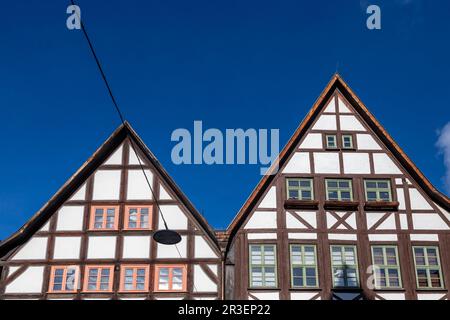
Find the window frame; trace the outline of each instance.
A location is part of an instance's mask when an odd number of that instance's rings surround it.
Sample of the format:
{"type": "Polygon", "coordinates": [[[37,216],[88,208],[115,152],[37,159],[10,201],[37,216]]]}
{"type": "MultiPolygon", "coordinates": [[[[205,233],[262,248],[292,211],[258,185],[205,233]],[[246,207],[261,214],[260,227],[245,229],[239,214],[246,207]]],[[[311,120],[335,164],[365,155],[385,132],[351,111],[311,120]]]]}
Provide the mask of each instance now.
{"type": "Polygon", "coordinates": [[[80,270],[79,266],[69,265],[58,265],[54,266],[51,266],[48,293],[75,293],[78,291],[79,287],[80,274],[80,270]],[[67,275],[68,269],[75,269],[74,289],[70,290],[64,290],[66,289],[56,290],[54,289],[55,279],[55,271],[58,269],[63,269],[63,273],[62,277],[61,288],[65,288],[67,284],[67,275]]]}
{"type": "Polygon", "coordinates": [[[444,277],[442,270],[441,260],[439,246],[437,245],[413,245],[412,248],[413,257],[415,270],[416,286],[418,290],[437,290],[445,288],[444,277]],[[415,249],[420,248],[424,249],[424,257],[426,265],[418,267],[421,269],[426,269],[427,277],[427,281],[428,287],[419,286],[418,268],[416,260],[415,249]],[[431,282],[430,269],[437,270],[439,271],[439,276],[441,287],[434,287],[430,286],[431,282]],[[436,255],[438,266],[436,267],[430,267],[428,260],[428,254],[427,249],[431,248],[436,250],[436,255]]]}
{"type": "Polygon", "coordinates": [[[124,264],[120,266],[120,282],[119,291],[123,293],[132,293],[149,292],[149,273],[150,267],[149,265],[141,264],[124,264]],[[134,289],[130,290],[125,289],[125,273],[126,269],[133,269],[132,280],[132,282],[134,289]],[[137,270],[140,269],[144,269],[145,271],[144,289],[140,290],[141,289],[136,289],[137,279],[137,270]]]}
{"type": "Polygon", "coordinates": [[[357,289],[361,287],[359,269],[359,265],[358,252],[356,244],[331,244],[330,247],[331,272],[332,274],[332,288],[337,289],[357,289]],[[334,267],[342,267],[347,265],[345,264],[335,265],[333,261],[333,247],[341,247],[341,262],[345,262],[345,257],[344,253],[346,247],[351,247],[353,248],[355,263],[353,266],[356,271],[356,278],[357,286],[348,286],[348,279],[347,272],[345,272],[344,277],[344,286],[335,286],[335,280],[334,267]]]}
{"type": "Polygon", "coordinates": [[[380,196],[380,192],[386,192],[386,190],[389,194],[389,198],[388,202],[392,202],[394,198],[393,193],[391,179],[364,179],[364,189],[365,201],[373,203],[386,201],[387,200],[382,200],[380,196]],[[375,192],[376,194],[376,200],[369,200],[368,197],[368,192],[375,192]],[[378,182],[387,182],[389,187],[385,188],[378,188],[378,182]],[[367,186],[367,182],[373,182],[377,183],[377,187],[375,188],[368,188],[367,186]]]}
{"type": "Polygon", "coordinates": [[[187,290],[187,265],[183,264],[156,264],[155,266],[154,277],[154,292],[186,292],[187,290]],[[173,289],[173,269],[177,269],[178,268],[182,269],[182,288],[180,289],[173,289]],[[163,268],[168,268],[169,270],[168,281],[168,289],[160,289],[159,286],[160,273],[159,271],[163,268]]]}
{"type": "Polygon", "coordinates": [[[339,149],[338,143],[338,139],[337,134],[325,134],[325,143],[326,149],[339,149]],[[334,139],[334,146],[330,146],[329,143],[328,138],[331,137],[334,139]]]}
{"type": "Polygon", "coordinates": [[[291,243],[289,246],[290,271],[290,285],[292,289],[302,289],[313,288],[311,289],[319,288],[319,281],[317,251],[317,246],[314,244],[309,244],[291,243]],[[293,270],[295,267],[299,267],[303,268],[302,276],[304,285],[302,286],[294,285],[294,277],[293,270]],[[315,268],[315,276],[316,286],[308,286],[306,279],[306,268],[315,268]],[[314,265],[305,264],[305,247],[314,247],[314,265]],[[293,262],[292,255],[292,248],[293,246],[301,247],[301,255],[302,263],[300,264],[293,262]]]}
{"type": "Polygon", "coordinates": [[[256,288],[272,288],[270,289],[278,288],[278,272],[277,249],[277,245],[270,243],[265,244],[255,243],[251,243],[248,245],[249,255],[248,253],[249,275],[249,288],[255,289],[256,288]],[[274,249],[274,265],[266,265],[264,262],[264,253],[263,246],[272,246],[274,249]],[[252,283],[252,270],[253,266],[261,267],[262,279],[262,286],[254,286],[252,283]],[[274,269],[275,286],[268,286],[264,285],[266,281],[265,280],[265,270],[266,266],[275,268],[274,269]],[[262,249],[261,252],[261,258],[262,264],[254,265],[252,263],[251,246],[258,246],[262,249]]]}
{"type": "Polygon", "coordinates": [[[326,201],[354,201],[353,186],[353,181],[350,177],[350,179],[340,178],[326,178],[325,181],[326,201]],[[341,190],[340,191],[339,182],[344,181],[350,182],[349,183],[350,199],[348,200],[342,200],[341,192],[344,191],[348,191],[346,190],[341,190]],[[331,181],[335,181],[338,183],[338,187],[333,187],[330,189],[336,189],[336,190],[338,194],[338,199],[329,199],[329,189],[328,182],[331,181]]]}
{"type": "Polygon", "coordinates": [[[90,209],[89,231],[111,231],[118,230],[118,226],[120,211],[120,206],[118,205],[92,205],[90,209]],[[97,209],[101,209],[103,210],[102,223],[102,228],[95,228],[95,213],[97,209]],[[107,220],[107,210],[110,209],[114,209],[114,227],[112,228],[106,228],[107,220]]]}
{"type": "Polygon", "coordinates": [[[350,150],[355,149],[354,138],[352,134],[341,134],[341,149],[350,150]],[[347,137],[351,138],[350,139],[350,144],[352,144],[348,147],[345,146],[345,141],[343,140],[347,137]]]}
{"type": "Polygon", "coordinates": [[[403,287],[402,275],[401,270],[398,246],[394,245],[380,244],[371,245],[372,264],[374,268],[375,289],[402,289],[403,287]],[[390,269],[396,269],[398,273],[398,278],[399,286],[390,286],[390,279],[388,271],[390,269]],[[387,264],[387,257],[386,249],[393,248],[395,251],[396,265],[391,265],[387,264]],[[377,276],[376,269],[385,271],[386,286],[377,286],[377,276]],[[383,255],[383,264],[381,265],[375,263],[375,258],[374,249],[376,248],[381,248],[383,255]]]}
{"type": "Polygon", "coordinates": [[[83,292],[94,293],[108,293],[113,291],[114,269],[114,265],[86,265],[84,272],[84,277],[83,292]],[[89,287],[89,273],[91,269],[97,269],[99,270],[97,275],[96,284],[96,289],[94,290],[90,290],[89,287]],[[108,288],[107,290],[102,290],[100,289],[102,274],[101,276],[101,271],[105,269],[109,269],[108,288]]]}
{"type": "Polygon", "coordinates": [[[124,226],[124,230],[150,230],[152,229],[153,215],[153,206],[151,205],[126,205],[125,208],[124,226]],[[130,210],[133,209],[137,209],[137,214],[136,227],[130,227],[129,224],[130,210]],[[141,212],[142,209],[148,209],[148,226],[146,227],[140,227],[142,213],[141,212]]]}
{"type": "Polygon", "coordinates": [[[303,178],[287,177],[286,180],[286,196],[287,200],[289,200],[312,201],[315,199],[314,192],[314,179],[312,178],[303,178]],[[292,189],[293,189],[299,193],[299,195],[301,195],[301,191],[310,191],[311,193],[311,199],[295,198],[290,198],[289,193],[292,189]],[[295,187],[289,186],[289,181],[292,180],[298,180],[299,182],[299,186],[295,187]],[[310,186],[309,188],[305,187],[301,187],[300,185],[300,181],[308,181],[310,182],[310,186]]]}

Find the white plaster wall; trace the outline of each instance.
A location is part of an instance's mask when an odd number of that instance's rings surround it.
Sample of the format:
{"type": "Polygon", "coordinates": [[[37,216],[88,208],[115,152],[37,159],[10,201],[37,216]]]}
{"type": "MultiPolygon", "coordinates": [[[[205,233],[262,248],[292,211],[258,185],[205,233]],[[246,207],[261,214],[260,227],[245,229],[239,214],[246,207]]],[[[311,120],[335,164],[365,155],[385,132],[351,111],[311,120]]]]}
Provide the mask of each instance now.
{"type": "Polygon", "coordinates": [[[400,223],[400,227],[403,231],[404,230],[408,229],[408,224],[407,215],[405,214],[399,214],[400,223]]]}
{"type": "Polygon", "coordinates": [[[186,236],[181,236],[182,239],[181,242],[176,245],[165,245],[158,243],[157,246],[157,258],[180,258],[180,254],[181,254],[181,258],[186,258],[187,256],[187,240],[186,236]],[[177,250],[178,247],[178,252],[177,250]]]}
{"type": "Polygon", "coordinates": [[[439,293],[418,293],[417,296],[418,296],[418,300],[439,300],[445,296],[445,294],[439,293]]]}
{"type": "Polygon", "coordinates": [[[123,249],[122,256],[124,259],[133,258],[150,258],[150,242],[151,236],[123,236],[123,249]]]}
{"type": "Polygon", "coordinates": [[[290,299],[293,300],[311,300],[312,297],[316,296],[318,292],[294,292],[290,293],[290,299]]]}
{"type": "Polygon", "coordinates": [[[217,286],[204,272],[199,265],[194,265],[194,282],[195,286],[194,287],[196,292],[217,292],[217,286]]]}
{"type": "Polygon", "coordinates": [[[399,174],[403,173],[401,171],[394,162],[390,159],[388,155],[383,153],[376,153],[378,154],[373,154],[373,158],[375,173],[378,174],[399,174]]]}
{"type": "Polygon", "coordinates": [[[318,133],[309,133],[304,139],[302,143],[300,144],[299,148],[302,149],[322,149],[323,147],[322,134],[318,133]]]}
{"type": "Polygon", "coordinates": [[[417,189],[409,189],[410,196],[411,208],[413,210],[431,210],[433,209],[429,203],[427,201],[420,193],[417,189]]]}
{"type": "Polygon", "coordinates": [[[48,220],[42,227],[39,231],[49,231],[50,222],[48,220]]]}
{"type": "Polygon", "coordinates": [[[86,183],[79,188],[69,200],[72,200],[81,201],[85,200],[86,188],[86,183]]]}
{"type": "Polygon", "coordinates": [[[413,224],[414,229],[419,230],[449,230],[450,228],[449,227],[442,219],[438,214],[412,214],[413,224]]]}
{"type": "Polygon", "coordinates": [[[398,238],[396,234],[369,234],[368,237],[369,237],[369,241],[398,241],[398,238]]]}
{"type": "Polygon", "coordinates": [[[313,240],[317,239],[317,234],[315,233],[288,233],[288,239],[294,239],[305,240],[309,239],[313,240]]]}
{"type": "Polygon", "coordinates": [[[384,212],[366,212],[365,215],[367,224],[367,228],[369,229],[382,218],[385,214],[384,212]]]}
{"type": "Polygon", "coordinates": [[[324,108],[324,112],[335,113],[336,111],[336,105],[334,95],[329,101],[325,109],[324,108]]]}
{"type": "Polygon", "coordinates": [[[55,237],[54,249],[54,253],[53,258],[56,259],[79,259],[80,255],[81,237],[55,237]]]}
{"type": "MultiPolygon", "coordinates": [[[[295,213],[303,219],[314,228],[317,228],[317,213],[313,211],[295,211],[295,213]]],[[[286,227],[289,228],[295,228],[303,226],[301,222],[288,212],[286,212],[286,227]]]]}
{"type": "Polygon", "coordinates": [[[277,234],[275,233],[248,233],[247,236],[249,240],[253,240],[270,239],[277,239],[277,234]]]}
{"type": "Polygon", "coordinates": [[[317,120],[312,129],[315,130],[336,130],[337,128],[336,116],[334,115],[321,115],[317,120]]]}
{"type": "MultiPolygon", "coordinates": [[[[278,300],[280,299],[279,294],[278,292],[258,292],[254,291],[256,292],[249,292],[259,300],[278,300]]],[[[248,296],[249,301],[250,300],[255,300],[250,296],[248,296]]]]}
{"type": "MultiPolygon", "coordinates": [[[[179,206],[175,205],[160,205],[161,212],[163,213],[165,219],[169,229],[178,230],[186,230],[188,226],[188,219],[179,206]]],[[[158,229],[165,229],[163,222],[160,212],[159,217],[158,229]]]]}
{"type": "Polygon", "coordinates": [[[119,198],[121,178],[121,170],[98,170],[95,174],[94,180],[93,197],[94,200],[118,200],[119,198]]]}
{"type": "Polygon", "coordinates": [[[88,250],[87,259],[110,259],[115,258],[116,238],[115,236],[90,236],[88,242],[88,250]]]}
{"type": "Polygon", "coordinates": [[[305,152],[296,152],[288,162],[285,167],[283,171],[283,173],[310,173],[311,171],[309,155],[309,153],[305,152]]]}
{"type": "Polygon", "coordinates": [[[338,103],[339,113],[352,113],[352,112],[346,105],[338,95],[338,103]]]}
{"type": "Polygon", "coordinates": [[[405,210],[405,202],[404,189],[398,188],[396,189],[397,193],[397,199],[399,203],[399,209],[401,210],[405,210]]]}
{"type": "Polygon", "coordinates": [[[359,120],[354,116],[352,115],[340,115],[340,126],[341,130],[346,131],[366,131],[366,130],[359,120]]]}
{"type": "Polygon", "coordinates": [[[382,148],[380,146],[371,135],[367,134],[357,134],[357,141],[358,149],[361,150],[381,150],[382,148]]]}
{"type": "Polygon", "coordinates": [[[172,199],[171,195],[170,195],[162,184],[160,184],[160,188],[159,197],[161,200],[172,200],[172,199]]]}
{"type": "Polygon", "coordinates": [[[56,229],[58,231],[81,231],[83,227],[84,215],[84,206],[63,206],[58,212],[57,222],[56,229]]]}
{"type": "Polygon", "coordinates": [[[276,188],[274,185],[273,188],[272,186],[264,197],[259,206],[259,208],[276,208],[276,188]]]}
{"type": "Polygon", "coordinates": [[[195,236],[195,245],[194,254],[195,258],[217,258],[217,255],[211,247],[203,237],[204,236],[195,236]]]}
{"type": "Polygon", "coordinates": [[[411,234],[410,237],[411,241],[431,241],[435,242],[439,241],[439,238],[437,234],[411,234]]]}
{"type": "Polygon", "coordinates": [[[245,229],[251,229],[272,228],[277,228],[276,213],[275,211],[255,211],[251,216],[244,228],[245,229]]]}
{"type": "Polygon", "coordinates": [[[387,300],[405,300],[405,294],[403,293],[379,293],[377,294],[387,300]]]}
{"type": "Polygon", "coordinates": [[[315,173],[340,173],[340,166],[339,157],[338,153],[334,152],[329,152],[327,153],[314,153],[314,161],[315,173]]]}
{"type": "Polygon", "coordinates": [[[390,216],[375,229],[380,230],[396,230],[396,225],[395,216],[394,214],[390,214],[390,216]]]}
{"type": "Polygon", "coordinates": [[[14,293],[40,293],[42,290],[44,266],[29,266],[21,275],[6,286],[5,293],[13,294],[14,293]]]}
{"type": "Polygon", "coordinates": [[[47,237],[33,237],[13,256],[12,260],[19,260],[26,259],[24,260],[33,259],[46,259],[47,241],[47,237]]]}
{"type": "MultiPolygon", "coordinates": [[[[132,147],[130,147],[129,156],[129,164],[135,165],[139,165],[138,157],[137,156],[132,147]]],[[[140,156],[139,159],[142,165],[144,162],[140,156]]]]}
{"type": "Polygon", "coordinates": [[[349,174],[370,174],[370,169],[369,154],[365,153],[343,153],[343,155],[344,173],[349,174]]]}
{"type": "Polygon", "coordinates": [[[345,234],[333,233],[329,233],[328,236],[329,239],[332,240],[347,240],[356,241],[357,239],[357,238],[356,234],[345,234]]]}
{"type": "MultiPolygon", "coordinates": [[[[141,170],[128,170],[128,175],[127,198],[129,200],[148,200],[152,199],[152,194],[144,174],[141,170]]],[[[153,187],[153,175],[150,170],[146,169],[145,173],[151,186],[153,187]]]]}
{"type": "Polygon", "coordinates": [[[212,272],[217,276],[218,276],[218,265],[214,264],[209,264],[207,265],[212,272]]]}
{"type": "Polygon", "coordinates": [[[122,164],[122,155],[123,145],[121,145],[121,146],[117,148],[111,156],[106,160],[104,164],[107,165],[118,165],[122,164]]]}

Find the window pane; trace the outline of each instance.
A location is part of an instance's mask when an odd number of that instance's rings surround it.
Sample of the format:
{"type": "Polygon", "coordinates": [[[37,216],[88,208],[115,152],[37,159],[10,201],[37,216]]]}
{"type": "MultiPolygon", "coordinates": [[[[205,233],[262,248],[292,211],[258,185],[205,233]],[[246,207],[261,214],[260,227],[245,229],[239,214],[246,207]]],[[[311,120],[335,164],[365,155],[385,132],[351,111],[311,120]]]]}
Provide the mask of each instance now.
{"type": "Polygon", "coordinates": [[[299,197],[299,192],[296,190],[290,190],[289,193],[289,198],[292,199],[298,199],[299,197]]]}

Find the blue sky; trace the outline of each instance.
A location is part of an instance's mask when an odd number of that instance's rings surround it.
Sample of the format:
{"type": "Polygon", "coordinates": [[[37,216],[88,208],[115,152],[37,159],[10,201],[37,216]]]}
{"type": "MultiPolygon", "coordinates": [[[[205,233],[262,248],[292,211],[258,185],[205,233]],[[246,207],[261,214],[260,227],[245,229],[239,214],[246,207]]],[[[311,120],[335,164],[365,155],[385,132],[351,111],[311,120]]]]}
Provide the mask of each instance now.
{"type": "MultiPolygon", "coordinates": [[[[367,1],[232,1],[172,1],[148,1],[126,0],[94,1],[78,0],[84,19],[119,103],[129,121],[195,205],[215,228],[226,227],[260,179],[258,165],[215,166],[199,165],[177,166],[171,163],[170,153],[174,143],[169,140],[175,128],[193,128],[193,120],[202,120],[204,128],[279,128],[281,147],[286,142],[338,67],[340,73],[399,144],[437,188],[444,191],[446,170],[443,157],[435,146],[439,131],[449,120],[450,65],[449,22],[450,2],[443,0],[405,0],[373,1],[382,9],[382,30],[370,31],[365,27],[367,1]]],[[[68,30],[65,24],[68,1],[54,0],[8,1],[2,5],[0,65],[0,87],[1,133],[0,239],[6,237],[26,222],[120,124],[81,32],[68,30]]]]}

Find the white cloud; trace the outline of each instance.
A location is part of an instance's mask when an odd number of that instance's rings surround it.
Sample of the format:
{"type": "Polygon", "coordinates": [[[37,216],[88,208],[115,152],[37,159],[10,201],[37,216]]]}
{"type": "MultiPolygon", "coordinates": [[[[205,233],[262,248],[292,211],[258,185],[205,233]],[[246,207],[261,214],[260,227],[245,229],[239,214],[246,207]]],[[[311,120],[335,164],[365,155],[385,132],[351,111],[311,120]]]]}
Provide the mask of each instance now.
{"type": "Polygon", "coordinates": [[[439,151],[443,156],[444,160],[444,164],[446,168],[446,172],[444,177],[443,178],[444,184],[447,192],[450,193],[450,122],[449,122],[440,130],[438,139],[436,143],[436,147],[440,150],[439,151]]]}

